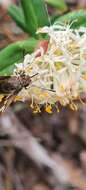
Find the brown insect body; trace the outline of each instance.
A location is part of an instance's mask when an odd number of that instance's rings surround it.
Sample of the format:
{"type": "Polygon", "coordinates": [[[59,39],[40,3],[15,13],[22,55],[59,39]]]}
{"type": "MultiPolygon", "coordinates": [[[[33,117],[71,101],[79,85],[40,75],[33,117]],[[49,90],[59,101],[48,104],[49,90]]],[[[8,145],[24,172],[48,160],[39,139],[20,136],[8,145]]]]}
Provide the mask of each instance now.
{"type": "Polygon", "coordinates": [[[3,111],[7,109],[7,107],[11,104],[15,97],[22,89],[23,88],[25,88],[30,85],[31,81],[31,78],[28,76],[24,74],[21,74],[17,76],[0,76],[0,94],[3,94],[4,96],[3,100],[2,98],[1,107],[1,111],[3,106],[3,111]]]}
{"type": "Polygon", "coordinates": [[[10,76],[12,77],[8,76],[7,77],[1,76],[0,79],[0,94],[8,94],[14,91],[18,93],[24,86],[25,88],[29,85],[31,81],[30,77],[26,75],[25,76],[19,75],[21,76],[10,76]]]}

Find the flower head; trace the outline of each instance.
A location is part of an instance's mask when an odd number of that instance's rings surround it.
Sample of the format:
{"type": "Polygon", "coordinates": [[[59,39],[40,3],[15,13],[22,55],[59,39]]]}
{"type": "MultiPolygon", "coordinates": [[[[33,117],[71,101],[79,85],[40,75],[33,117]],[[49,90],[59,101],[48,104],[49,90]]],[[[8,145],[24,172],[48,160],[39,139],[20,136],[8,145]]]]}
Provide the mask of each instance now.
{"type": "Polygon", "coordinates": [[[23,89],[19,94],[22,98],[22,100],[29,98],[31,98],[35,100],[38,105],[44,104],[51,105],[46,108],[50,112],[52,111],[51,106],[57,102],[64,106],[69,105],[74,108],[73,104],[71,102],[79,97],[81,93],[86,92],[86,28],[82,28],[75,30],[71,29],[68,24],[68,26],[64,26],[59,24],[60,25],[54,25],[49,27],[47,26],[38,30],[37,33],[47,33],[49,37],[49,41],[48,43],[46,53],[42,47],[41,47],[31,54],[27,54],[24,59],[24,63],[16,64],[16,69],[15,67],[14,73],[18,73],[21,69],[24,70],[27,75],[31,76],[35,74],[36,73],[38,73],[38,75],[32,78],[32,83],[28,86],[27,90],[23,89]]]}

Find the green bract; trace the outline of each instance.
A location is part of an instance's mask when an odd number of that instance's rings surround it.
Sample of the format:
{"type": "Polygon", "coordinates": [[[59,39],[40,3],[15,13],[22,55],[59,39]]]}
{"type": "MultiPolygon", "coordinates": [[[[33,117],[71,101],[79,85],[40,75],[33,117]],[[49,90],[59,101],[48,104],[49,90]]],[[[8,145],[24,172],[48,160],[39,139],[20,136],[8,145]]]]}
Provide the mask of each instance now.
{"type": "Polygon", "coordinates": [[[24,53],[26,52],[30,53],[34,51],[34,49],[36,46],[38,41],[36,39],[32,38],[31,39],[20,42],[12,43],[14,44],[9,45],[0,52],[0,75],[12,74],[11,73],[12,71],[14,66],[13,65],[18,62],[22,60],[24,57],[24,53]]]}

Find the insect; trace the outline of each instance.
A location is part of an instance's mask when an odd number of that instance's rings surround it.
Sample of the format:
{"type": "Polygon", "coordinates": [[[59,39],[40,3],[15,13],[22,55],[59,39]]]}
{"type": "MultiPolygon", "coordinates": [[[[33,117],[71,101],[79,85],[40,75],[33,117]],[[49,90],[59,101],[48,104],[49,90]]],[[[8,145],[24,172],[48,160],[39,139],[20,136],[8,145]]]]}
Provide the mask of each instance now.
{"type": "Polygon", "coordinates": [[[27,88],[27,86],[29,86],[31,82],[31,78],[37,75],[39,73],[34,74],[36,75],[31,76],[31,77],[27,75],[23,72],[19,72],[21,73],[17,76],[0,76],[0,94],[2,94],[5,96],[2,99],[1,105],[0,106],[1,106],[1,110],[2,112],[5,111],[12,102],[17,94],[23,89],[21,88],[27,88]]]}

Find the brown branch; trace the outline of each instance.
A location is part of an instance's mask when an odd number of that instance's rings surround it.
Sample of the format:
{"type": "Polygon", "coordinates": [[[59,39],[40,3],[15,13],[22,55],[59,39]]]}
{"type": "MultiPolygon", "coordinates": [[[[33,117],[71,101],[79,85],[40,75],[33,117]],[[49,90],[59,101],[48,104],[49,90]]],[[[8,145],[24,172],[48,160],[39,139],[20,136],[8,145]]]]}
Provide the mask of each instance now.
{"type": "Polygon", "coordinates": [[[48,153],[37,141],[32,135],[19,121],[9,108],[9,110],[3,114],[0,118],[0,122],[1,130],[5,133],[11,136],[12,142],[16,147],[21,149],[36,165],[36,166],[42,170],[44,169],[42,168],[48,168],[50,172],[50,176],[47,175],[46,177],[49,183],[51,180],[53,184],[58,182],[63,184],[68,182],[69,175],[66,170],[64,166],[61,165],[48,155],[48,153]]]}

